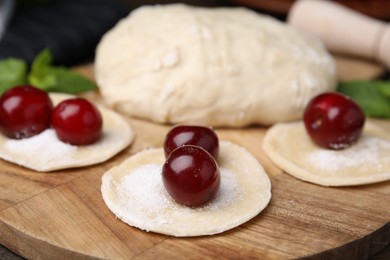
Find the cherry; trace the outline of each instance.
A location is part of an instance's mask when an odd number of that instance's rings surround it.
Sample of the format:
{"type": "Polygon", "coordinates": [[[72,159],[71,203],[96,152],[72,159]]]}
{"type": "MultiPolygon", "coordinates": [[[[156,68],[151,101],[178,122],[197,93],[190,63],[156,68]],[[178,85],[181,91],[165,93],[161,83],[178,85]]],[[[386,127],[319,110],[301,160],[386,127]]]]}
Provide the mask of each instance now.
{"type": "Polygon", "coordinates": [[[85,145],[90,144],[98,140],[102,133],[102,118],[100,113],[94,105],[84,98],[71,98],[73,99],[68,99],[61,102],[54,108],[52,116],[52,124],[57,136],[61,141],[75,145],[85,145]]]}
{"type": "Polygon", "coordinates": [[[199,146],[203,148],[208,151],[216,160],[219,152],[219,145],[218,138],[216,134],[210,127],[197,126],[183,125],[179,125],[174,127],[170,130],[166,136],[164,143],[164,151],[166,157],[175,149],[180,146],[185,145],[194,145],[199,146]]]}
{"type": "Polygon", "coordinates": [[[365,119],[364,113],[357,103],[348,97],[338,93],[323,93],[313,98],[308,104],[304,112],[304,123],[307,131],[312,140],[319,146],[329,149],[337,150],[346,148],[356,142],[360,136],[364,125],[365,119]]]}
{"type": "Polygon", "coordinates": [[[189,145],[179,147],[170,153],[164,165],[163,164],[162,175],[163,183],[167,191],[174,200],[178,203],[187,206],[194,207],[202,205],[206,203],[215,197],[219,189],[220,183],[220,175],[218,166],[214,158],[209,153],[199,146],[189,145]]]}
{"type": "Polygon", "coordinates": [[[30,85],[26,85],[24,86],[16,86],[6,91],[0,98],[0,131],[7,137],[15,139],[21,139],[30,137],[38,134],[50,127],[51,121],[51,115],[53,108],[53,104],[47,93],[30,85]]]}

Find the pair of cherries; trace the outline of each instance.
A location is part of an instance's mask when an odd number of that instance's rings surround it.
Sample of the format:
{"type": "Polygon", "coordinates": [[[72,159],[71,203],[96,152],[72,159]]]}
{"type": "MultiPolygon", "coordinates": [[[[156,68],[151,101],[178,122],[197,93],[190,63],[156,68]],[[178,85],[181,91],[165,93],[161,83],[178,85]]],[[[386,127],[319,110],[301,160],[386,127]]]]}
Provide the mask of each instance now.
{"type": "Polygon", "coordinates": [[[162,169],[162,177],[163,183],[169,195],[178,203],[186,206],[193,207],[204,205],[215,197],[218,192],[220,185],[220,174],[218,165],[216,161],[219,151],[219,141],[217,135],[211,128],[200,126],[179,125],[172,128],[166,136],[164,143],[164,149],[166,160],[162,169]]]}
{"type": "Polygon", "coordinates": [[[11,139],[21,139],[34,136],[51,127],[55,130],[57,137],[62,141],[74,145],[85,145],[90,144],[96,141],[100,138],[102,131],[102,118],[100,113],[95,106],[84,98],[75,98],[64,100],[54,107],[52,101],[47,93],[30,85],[24,86],[16,86],[6,91],[0,98],[0,132],[11,139]]]}

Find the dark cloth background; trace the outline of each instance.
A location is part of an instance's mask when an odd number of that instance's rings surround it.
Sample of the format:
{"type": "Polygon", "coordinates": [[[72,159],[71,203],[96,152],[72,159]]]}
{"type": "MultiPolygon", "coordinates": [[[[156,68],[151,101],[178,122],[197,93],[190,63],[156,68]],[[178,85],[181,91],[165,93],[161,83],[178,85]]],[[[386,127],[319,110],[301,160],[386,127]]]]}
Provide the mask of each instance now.
{"type": "Polygon", "coordinates": [[[23,59],[30,63],[40,51],[46,48],[50,49],[53,54],[55,64],[70,66],[93,59],[96,46],[103,34],[114,25],[121,18],[125,16],[129,13],[130,9],[123,1],[107,0],[53,0],[49,1],[32,1],[34,4],[24,1],[22,5],[17,5],[15,9],[3,38],[0,41],[0,60],[9,57],[14,57],[23,59]]]}

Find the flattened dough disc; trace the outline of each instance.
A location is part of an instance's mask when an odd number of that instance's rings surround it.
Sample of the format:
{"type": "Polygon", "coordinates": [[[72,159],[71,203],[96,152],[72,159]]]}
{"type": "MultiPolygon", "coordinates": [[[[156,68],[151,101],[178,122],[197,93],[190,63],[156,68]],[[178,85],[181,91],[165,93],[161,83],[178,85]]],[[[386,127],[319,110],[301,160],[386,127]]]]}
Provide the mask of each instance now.
{"type": "MultiPolygon", "coordinates": [[[[41,133],[28,139],[16,140],[10,139],[0,134],[0,158],[13,163],[36,171],[45,172],[69,168],[79,167],[96,164],[107,160],[131,144],[134,137],[133,131],[124,118],[112,110],[99,105],[98,107],[103,119],[103,137],[93,144],[82,146],[75,146],[63,143],[57,138],[53,129],[48,129],[41,133]]],[[[63,94],[51,94],[50,96],[54,105],[65,99],[74,98],[74,96],[63,94]]]]}
{"type": "Polygon", "coordinates": [[[273,126],[267,132],[263,142],[263,149],[270,159],[278,166],[286,172],[299,179],[324,186],[341,186],[360,185],[390,180],[390,135],[385,131],[374,123],[370,121],[366,122],[362,135],[356,144],[346,149],[337,151],[321,148],[313,143],[306,131],[303,122],[298,122],[278,124],[273,126]]]}
{"type": "Polygon", "coordinates": [[[221,184],[219,193],[215,199],[202,207],[196,208],[185,207],[174,202],[166,192],[162,182],[161,171],[165,158],[163,148],[145,150],[131,157],[119,165],[111,169],[103,175],[101,191],[105,202],[109,209],[121,220],[132,226],[145,230],[179,237],[209,235],[220,233],[238,226],[259,214],[267,205],[271,198],[271,183],[263,168],[255,158],[243,148],[229,142],[223,141],[220,144],[220,154],[218,160],[221,173],[221,184]]]}

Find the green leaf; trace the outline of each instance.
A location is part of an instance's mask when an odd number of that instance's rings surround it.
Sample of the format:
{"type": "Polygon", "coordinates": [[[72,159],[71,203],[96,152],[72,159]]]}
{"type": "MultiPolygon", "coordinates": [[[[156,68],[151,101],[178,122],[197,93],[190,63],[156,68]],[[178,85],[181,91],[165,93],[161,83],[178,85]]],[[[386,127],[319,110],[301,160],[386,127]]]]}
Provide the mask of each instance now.
{"type": "Polygon", "coordinates": [[[390,82],[378,81],[351,81],[349,82],[344,82],[339,84],[337,91],[341,92],[350,97],[354,100],[361,106],[365,113],[367,117],[390,118],[390,82]]]}
{"type": "Polygon", "coordinates": [[[36,56],[32,64],[31,68],[31,72],[33,73],[37,73],[47,67],[50,67],[52,63],[52,55],[49,49],[44,49],[36,56]]]}
{"type": "Polygon", "coordinates": [[[51,66],[52,60],[52,56],[51,52],[47,49],[45,49],[39,53],[34,60],[31,66],[31,70],[28,76],[28,80],[30,84],[43,90],[47,91],[48,88],[53,85],[56,84],[56,80],[53,75],[48,75],[46,71],[51,66]]]}
{"type": "Polygon", "coordinates": [[[56,84],[56,80],[54,76],[45,74],[45,72],[40,71],[38,72],[33,73],[31,72],[28,76],[28,80],[30,84],[34,86],[43,90],[47,91],[49,87],[56,84]]]}
{"type": "Polygon", "coordinates": [[[38,54],[32,65],[31,71],[28,77],[29,83],[43,90],[50,92],[60,92],[72,94],[75,94],[87,91],[96,90],[97,88],[96,84],[83,76],[67,68],[63,67],[55,67],[51,65],[52,61],[52,56],[51,52],[47,48],[38,54]]]}
{"type": "Polygon", "coordinates": [[[27,63],[22,60],[13,58],[9,58],[0,61],[0,94],[1,94],[8,89],[15,86],[20,85],[26,84],[27,78],[27,63]]]}
{"type": "Polygon", "coordinates": [[[378,86],[381,92],[385,97],[390,99],[390,82],[380,82],[382,83],[378,86]]]}
{"type": "Polygon", "coordinates": [[[97,88],[96,84],[83,76],[73,71],[63,67],[47,67],[41,71],[41,77],[37,78],[31,77],[31,80],[38,84],[37,86],[49,92],[60,92],[64,93],[75,94],[88,91],[96,90],[97,88]]]}

